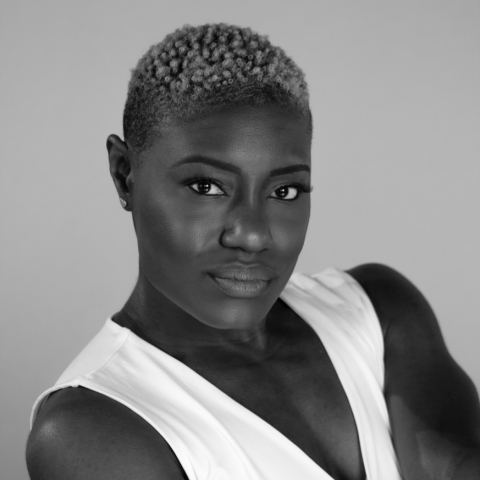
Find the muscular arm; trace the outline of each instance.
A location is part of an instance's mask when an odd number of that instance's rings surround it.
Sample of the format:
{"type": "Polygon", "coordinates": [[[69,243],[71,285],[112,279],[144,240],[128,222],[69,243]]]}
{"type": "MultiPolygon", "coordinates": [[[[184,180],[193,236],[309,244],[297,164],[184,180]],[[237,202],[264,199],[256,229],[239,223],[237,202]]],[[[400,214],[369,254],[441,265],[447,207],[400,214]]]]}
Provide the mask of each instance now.
{"type": "Polygon", "coordinates": [[[367,264],[348,271],[362,285],[372,302],[382,325],[385,341],[385,396],[391,422],[393,441],[405,480],[469,480],[480,479],[480,409],[478,395],[472,382],[450,355],[443,340],[438,323],[430,306],[418,289],[398,272],[382,265],[367,264]]]}
{"type": "Polygon", "coordinates": [[[31,480],[155,480],[186,480],[183,471],[173,452],[163,438],[147,422],[123,405],[103,395],[81,388],[69,388],[55,393],[45,404],[36,420],[27,444],[27,465],[31,480]]]}

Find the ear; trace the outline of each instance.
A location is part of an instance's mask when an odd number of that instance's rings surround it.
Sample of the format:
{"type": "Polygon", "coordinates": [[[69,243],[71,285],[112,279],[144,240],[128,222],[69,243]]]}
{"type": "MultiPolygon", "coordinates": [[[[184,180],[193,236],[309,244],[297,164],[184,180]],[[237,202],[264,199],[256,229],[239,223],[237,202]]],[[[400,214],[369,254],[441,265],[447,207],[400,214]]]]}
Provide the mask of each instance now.
{"type": "Polygon", "coordinates": [[[129,152],[127,144],[116,135],[112,134],[107,139],[106,147],[107,147],[109,158],[109,167],[112,178],[120,199],[126,202],[125,210],[131,210],[132,201],[131,194],[132,181],[131,154],[129,157],[129,152]]]}

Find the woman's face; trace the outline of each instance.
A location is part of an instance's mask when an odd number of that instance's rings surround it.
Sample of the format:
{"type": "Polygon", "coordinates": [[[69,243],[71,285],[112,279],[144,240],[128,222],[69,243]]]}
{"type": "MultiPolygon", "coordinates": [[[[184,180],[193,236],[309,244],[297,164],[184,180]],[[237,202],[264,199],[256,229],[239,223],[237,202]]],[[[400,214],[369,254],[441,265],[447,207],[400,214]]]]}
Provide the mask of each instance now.
{"type": "Polygon", "coordinates": [[[311,134],[307,121],[272,107],[232,107],[162,131],[151,147],[133,167],[130,200],[139,247],[140,275],[154,287],[162,304],[179,309],[206,325],[221,329],[242,329],[255,327],[263,320],[288,281],[304,243],[310,212],[310,198],[306,191],[310,186],[310,158],[311,134]]]}

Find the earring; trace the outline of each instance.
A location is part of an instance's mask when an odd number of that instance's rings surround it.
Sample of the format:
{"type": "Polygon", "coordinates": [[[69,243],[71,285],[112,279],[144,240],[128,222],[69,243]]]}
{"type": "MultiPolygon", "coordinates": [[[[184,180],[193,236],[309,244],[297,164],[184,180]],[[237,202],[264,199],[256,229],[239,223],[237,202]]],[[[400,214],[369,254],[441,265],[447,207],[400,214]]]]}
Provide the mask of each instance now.
{"type": "Polygon", "coordinates": [[[122,208],[126,209],[127,207],[127,201],[122,198],[119,198],[120,203],[122,207],[122,208]]]}

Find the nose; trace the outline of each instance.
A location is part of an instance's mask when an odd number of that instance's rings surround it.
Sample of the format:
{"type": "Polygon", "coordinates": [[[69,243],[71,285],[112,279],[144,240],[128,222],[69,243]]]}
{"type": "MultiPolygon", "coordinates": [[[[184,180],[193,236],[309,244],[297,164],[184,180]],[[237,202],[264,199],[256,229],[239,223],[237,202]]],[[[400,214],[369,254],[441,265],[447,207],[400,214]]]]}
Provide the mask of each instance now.
{"type": "Polygon", "coordinates": [[[269,224],[264,215],[258,209],[242,207],[235,210],[229,219],[228,225],[224,230],[221,237],[221,242],[224,247],[231,248],[237,248],[247,252],[259,252],[267,248],[271,245],[272,239],[269,228],[269,224]]]}

